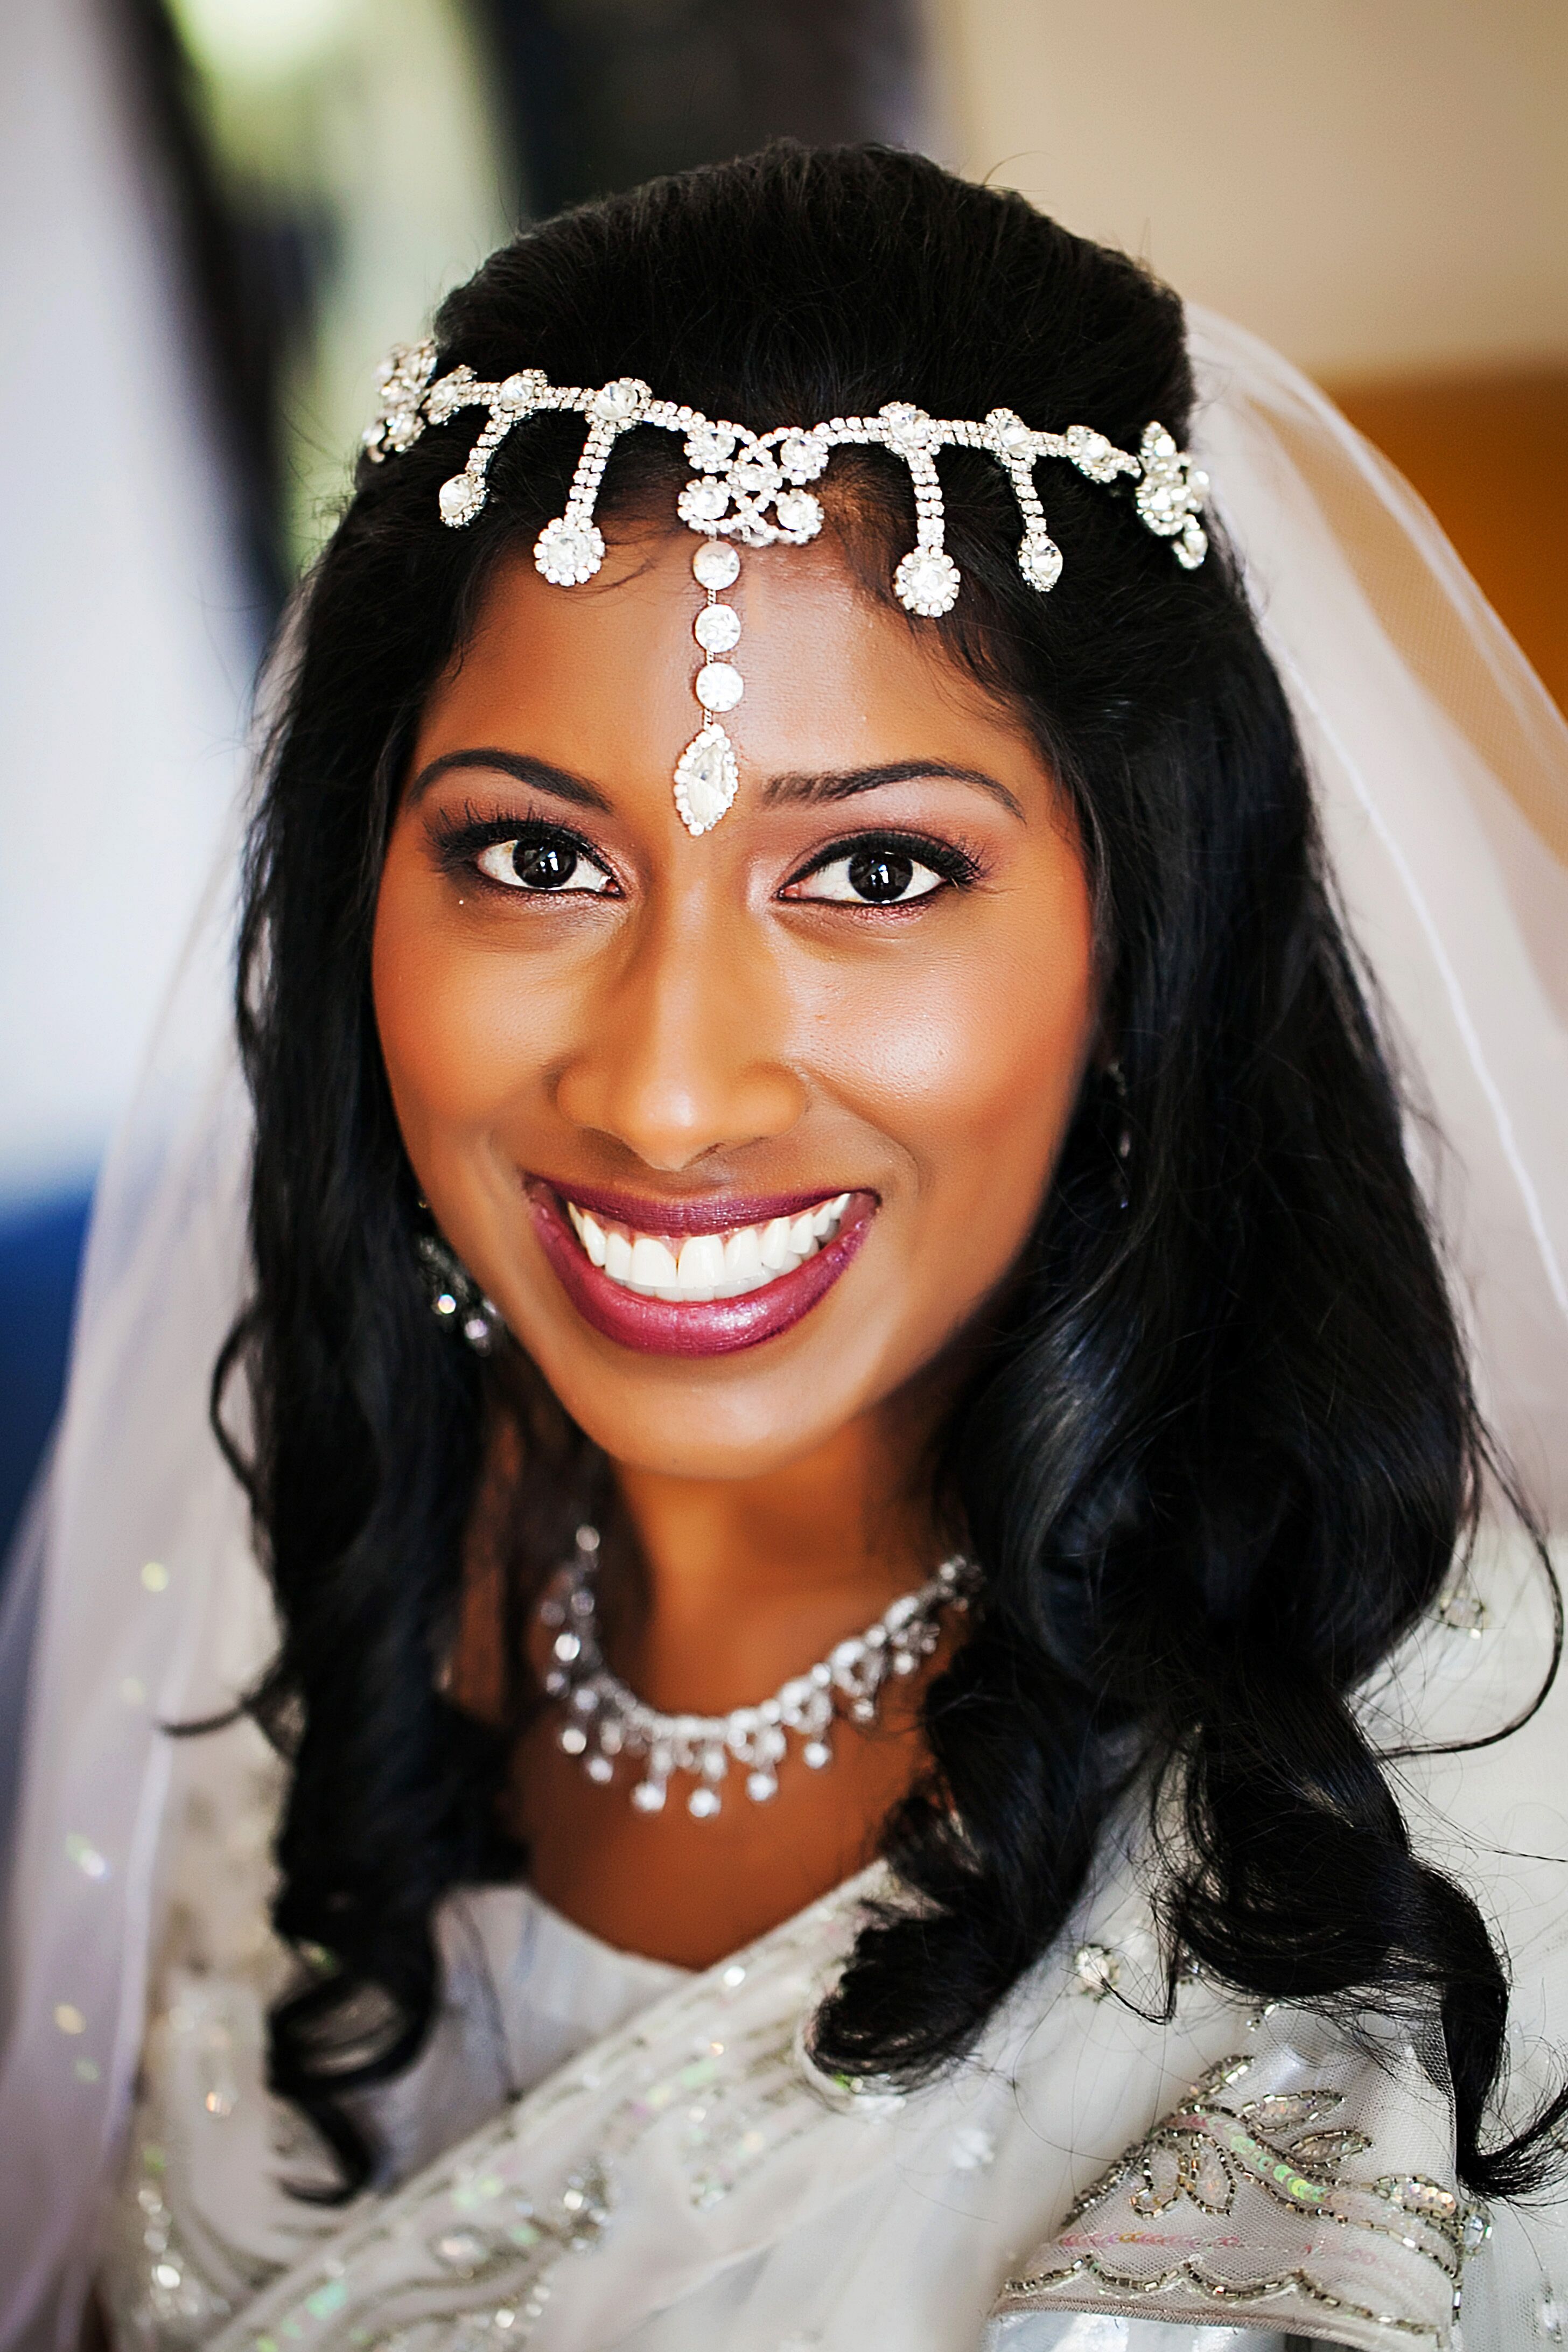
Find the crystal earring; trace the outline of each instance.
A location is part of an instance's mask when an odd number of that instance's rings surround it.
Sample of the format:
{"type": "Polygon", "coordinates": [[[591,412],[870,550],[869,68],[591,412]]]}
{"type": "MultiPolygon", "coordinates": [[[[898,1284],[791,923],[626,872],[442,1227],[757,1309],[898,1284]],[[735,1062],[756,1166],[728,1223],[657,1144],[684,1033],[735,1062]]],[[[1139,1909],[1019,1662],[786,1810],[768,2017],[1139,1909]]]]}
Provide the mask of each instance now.
{"type": "Polygon", "coordinates": [[[437,1319],[456,1327],[473,1352],[486,1357],[494,1351],[506,1329],[497,1306],[482,1292],[447,1244],[434,1234],[421,1234],[416,1241],[416,1252],[429,1305],[437,1319]]]}

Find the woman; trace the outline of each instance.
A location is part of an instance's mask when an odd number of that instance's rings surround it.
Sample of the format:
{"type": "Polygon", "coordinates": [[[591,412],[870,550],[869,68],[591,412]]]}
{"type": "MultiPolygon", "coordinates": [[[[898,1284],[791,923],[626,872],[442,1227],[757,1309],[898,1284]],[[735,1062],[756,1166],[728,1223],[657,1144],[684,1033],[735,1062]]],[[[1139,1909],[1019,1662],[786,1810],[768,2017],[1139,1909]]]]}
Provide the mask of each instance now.
{"type": "MultiPolygon", "coordinates": [[[[1222,334],[1198,419],[1182,308],[1135,266],[911,156],[781,150],[563,217],[498,253],[392,371],[358,483],[286,648],[240,921],[239,1034],[255,1126],[214,1080],[147,1192],[133,1146],[103,1218],[74,1402],[51,1490],[18,1860],[9,2176],[16,2340],[67,2340],[91,2276],[122,2346],[967,2347],[1458,2344],[1555,2340],[1563,2255],[1552,2181],[1562,1823],[1521,1815],[1550,1790],[1556,1593],[1535,1528],[1559,1450],[1550,1009],[1525,950],[1563,877],[1510,889],[1527,825],[1379,631],[1300,470],[1350,445],[1284,370],[1222,334]],[[178,1404],[229,1323],[213,1409],[255,1529],[178,1404]],[[1468,1273],[1484,1244],[1467,1343],[1406,1150],[1407,1129],[1468,1273]],[[1426,1085],[1472,1184],[1461,1199],[1415,1123],[1426,1085]],[[1423,861],[1443,828],[1463,914],[1447,935],[1423,861]],[[1335,910],[1339,889],[1397,999],[1385,1022],[1335,910]],[[1187,441],[1210,457],[1221,521],[1257,500],[1244,578],[1187,441]],[[70,1570],[110,1524],[113,1585],[70,1570]],[[1405,1108],[1388,1058],[1403,1032],[1419,1062],[1405,1108]]],[[[1485,613],[1448,589],[1513,790],[1561,793],[1560,741],[1485,613]]]]}

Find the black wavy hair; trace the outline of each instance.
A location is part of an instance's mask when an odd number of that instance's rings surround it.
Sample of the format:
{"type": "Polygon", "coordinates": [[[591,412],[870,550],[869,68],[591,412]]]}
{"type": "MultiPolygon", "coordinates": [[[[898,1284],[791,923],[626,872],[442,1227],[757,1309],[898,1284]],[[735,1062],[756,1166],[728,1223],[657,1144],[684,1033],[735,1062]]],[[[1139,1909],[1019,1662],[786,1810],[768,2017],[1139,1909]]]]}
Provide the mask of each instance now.
{"type": "MultiPolygon", "coordinates": [[[[1402,1143],[1400,1098],[1326,880],[1292,719],[1224,545],[1187,573],[1114,492],[1054,467],[1047,498],[1066,572],[1049,596],[1021,582],[1012,492],[992,460],[961,450],[942,459],[963,595],[935,633],[1022,714],[1076,802],[1096,886],[1107,1024],[1120,1080],[1090,1074],[1005,1319],[942,1431],[931,1474],[984,1573],[978,1620],[924,1706],[930,1770],[886,1823],[882,1848],[914,1902],[873,1916],[813,2031],[829,2067],[917,2082],[968,2051],[1000,1999],[1063,1930],[1111,1812],[1136,1780],[1180,1817],[1161,1894],[1170,1955],[1260,1997],[1430,2000],[1440,2012],[1454,2085],[1460,2176],[1477,2192],[1517,2192],[1540,2176],[1558,2108],[1503,2146],[1481,2146],[1503,2053],[1506,1974],[1472,1900],[1415,1854],[1350,1696],[1434,1603],[1492,1475],[1455,1317],[1402,1143]]],[[[250,854],[238,1010],[256,1118],[253,1299],[217,1370],[214,1410],[243,1365],[255,1414],[246,1475],[280,1612],[281,1648],[252,1706],[290,1759],[275,1923],[314,1969],[272,2013],[271,2080],[327,2134],[353,2189],[371,2163],[343,2097],[406,2066],[428,2029],[438,1989],[431,1914],[447,1888],[526,1867],[498,1822],[511,1733],[535,1703],[516,1654],[507,1722],[478,1724],[439,1685],[460,1602],[466,1538],[498,1423],[516,1430],[502,1566],[513,1631],[601,1465],[511,1361],[481,1367],[428,1314],[415,1260],[421,1215],[378,1050],[369,978],[373,914],[388,824],[421,701],[468,633],[493,563],[561,509],[582,426],[550,416],[510,434],[473,528],[444,528],[436,495],[473,439],[471,414],[360,477],[311,580],[250,854]]],[[[1134,262],[910,153],[783,146],[574,211],[514,238],[445,302],[435,327],[442,364],[592,384],[620,375],[753,428],[873,411],[893,397],[963,418],[1005,404],[1039,427],[1082,422],[1134,448],[1151,418],[1184,436],[1193,398],[1180,302],[1134,262]]],[[[907,473],[883,452],[835,458],[846,544],[879,594],[913,522],[907,473]]],[[[605,486],[610,511],[684,470],[664,435],[622,443],[605,486]]]]}

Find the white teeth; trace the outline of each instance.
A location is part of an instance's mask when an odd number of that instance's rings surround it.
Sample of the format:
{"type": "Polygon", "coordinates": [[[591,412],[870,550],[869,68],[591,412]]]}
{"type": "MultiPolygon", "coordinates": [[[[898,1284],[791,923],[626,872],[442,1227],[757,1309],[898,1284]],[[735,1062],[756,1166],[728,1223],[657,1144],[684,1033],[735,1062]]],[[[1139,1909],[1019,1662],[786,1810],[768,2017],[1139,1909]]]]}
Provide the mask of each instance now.
{"type": "Polygon", "coordinates": [[[770,1222],[760,1235],[760,1253],[763,1267],[771,1271],[782,1271],[796,1256],[790,1245],[791,1220],[781,1217],[770,1222]]]}
{"type": "Polygon", "coordinates": [[[837,1233],[852,1196],[847,1191],[794,1218],[779,1216],[762,1226],[747,1225],[675,1241],[602,1223],[590,1213],[568,1202],[567,1213],[586,1255],[614,1281],[636,1291],[674,1302],[693,1303],[741,1296],[795,1270],[837,1233]]]}
{"type": "Polygon", "coordinates": [[[752,1225],[737,1229],[723,1244],[724,1270],[722,1279],[726,1286],[732,1286],[737,1289],[757,1286],[765,1278],[758,1232],[752,1225]]]}
{"type": "Polygon", "coordinates": [[[629,1278],[634,1285],[649,1288],[678,1287],[679,1280],[677,1260],[666,1243],[655,1237],[638,1234],[632,1245],[629,1278]]]}
{"type": "Polygon", "coordinates": [[[711,1291],[725,1280],[725,1250],[722,1237],[717,1234],[691,1236],[682,1245],[678,1262],[678,1278],[681,1292],[711,1291]]]}

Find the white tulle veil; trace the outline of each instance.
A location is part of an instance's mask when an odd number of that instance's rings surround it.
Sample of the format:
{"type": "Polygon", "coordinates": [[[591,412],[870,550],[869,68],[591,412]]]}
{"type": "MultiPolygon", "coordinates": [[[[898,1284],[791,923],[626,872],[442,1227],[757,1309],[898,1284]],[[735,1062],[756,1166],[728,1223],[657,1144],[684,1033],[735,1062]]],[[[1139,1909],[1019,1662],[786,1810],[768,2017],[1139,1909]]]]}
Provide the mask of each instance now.
{"type": "MultiPolygon", "coordinates": [[[[160,1841],[173,1745],[158,1725],[224,1709],[266,1654],[269,1624],[240,1493],[209,1432],[212,1365],[245,1290],[248,1116],[229,1016],[236,853],[200,915],[132,1113],[102,1173],[87,1258],[68,1396],[50,1461],[0,1602],[0,1724],[15,1727],[14,1749],[0,1748],[0,1819],[9,1818],[9,1887],[0,1977],[0,2347],[72,2344],[103,2191],[135,2073],[161,1898],[160,1841]]],[[[1194,435],[1308,748],[1331,861],[1351,925],[1376,979],[1413,1101],[1412,1136],[1469,1319],[1483,1406],[1532,1497],[1555,1527],[1568,1526],[1568,729],[1418,499],[1300,374],[1254,338],[1203,312],[1188,313],[1202,402],[1194,435]]]]}

